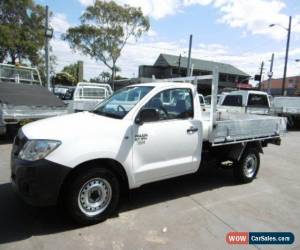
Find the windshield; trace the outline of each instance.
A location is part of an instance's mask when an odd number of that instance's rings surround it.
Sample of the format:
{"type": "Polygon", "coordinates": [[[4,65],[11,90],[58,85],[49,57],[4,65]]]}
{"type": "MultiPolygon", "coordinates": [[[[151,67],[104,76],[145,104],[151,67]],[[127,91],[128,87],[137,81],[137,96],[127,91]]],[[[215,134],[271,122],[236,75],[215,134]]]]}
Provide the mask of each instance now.
{"type": "Polygon", "coordinates": [[[122,119],[140,100],[154,87],[148,86],[135,86],[133,87],[127,87],[120,90],[114,93],[111,97],[107,99],[98,106],[96,108],[93,112],[97,114],[115,118],[122,119]]]}

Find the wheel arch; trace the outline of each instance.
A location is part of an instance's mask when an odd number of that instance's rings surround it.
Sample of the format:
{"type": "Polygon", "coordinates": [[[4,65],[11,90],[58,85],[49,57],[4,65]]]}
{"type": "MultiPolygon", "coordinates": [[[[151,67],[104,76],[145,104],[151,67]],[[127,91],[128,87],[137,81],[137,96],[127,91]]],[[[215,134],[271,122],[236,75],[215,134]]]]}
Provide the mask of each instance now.
{"type": "Polygon", "coordinates": [[[230,159],[237,161],[239,161],[241,158],[244,152],[247,148],[253,148],[257,149],[259,153],[263,153],[263,150],[261,141],[250,141],[252,142],[247,142],[233,145],[230,150],[228,155],[230,159]]]}
{"type": "Polygon", "coordinates": [[[72,169],[67,175],[64,179],[62,184],[60,188],[59,197],[60,200],[62,198],[62,194],[74,176],[79,174],[82,171],[87,171],[88,169],[100,167],[105,168],[111,171],[115,174],[119,181],[121,186],[121,190],[126,192],[129,188],[129,181],[128,176],[125,169],[122,164],[117,161],[113,159],[107,158],[102,158],[98,159],[95,159],[91,160],[81,163],[72,169]]]}

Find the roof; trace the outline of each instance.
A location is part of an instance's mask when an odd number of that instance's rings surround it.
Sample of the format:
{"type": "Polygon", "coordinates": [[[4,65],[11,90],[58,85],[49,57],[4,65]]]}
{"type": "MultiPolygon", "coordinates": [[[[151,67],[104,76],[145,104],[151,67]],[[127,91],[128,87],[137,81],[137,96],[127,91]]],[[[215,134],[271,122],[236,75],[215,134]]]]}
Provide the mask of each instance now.
{"type": "Polygon", "coordinates": [[[228,94],[228,95],[232,95],[245,94],[260,94],[267,95],[267,93],[263,91],[251,90],[236,90],[238,91],[233,91],[229,93],[228,94]]]}
{"type": "Polygon", "coordinates": [[[156,82],[141,83],[130,85],[129,87],[141,86],[152,87],[162,87],[160,86],[169,87],[176,87],[185,88],[194,86],[190,83],[178,82],[168,82],[162,81],[158,81],[156,82]]]}
{"type": "MultiPolygon", "coordinates": [[[[192,64],[194,69],[208,71],[212,72],[216,66],[217,68],[218,66],[220,74],[221,73],[230,74],[234,75],[245,76],[249,76],[249,75],[235,67],[229,64],[222,63],[218,62],[210,61],[199,59],[191,58],[191,66],[192,64]]],[[[160,54],[158,58],[154,64],[154,66],[167,66],[178,67],[179,60],[179,56],[172,55],[166,54],[160,54]]],[[[181,67],[186,68],[187,68],[188,57],[181,57],[181,67]]]]}

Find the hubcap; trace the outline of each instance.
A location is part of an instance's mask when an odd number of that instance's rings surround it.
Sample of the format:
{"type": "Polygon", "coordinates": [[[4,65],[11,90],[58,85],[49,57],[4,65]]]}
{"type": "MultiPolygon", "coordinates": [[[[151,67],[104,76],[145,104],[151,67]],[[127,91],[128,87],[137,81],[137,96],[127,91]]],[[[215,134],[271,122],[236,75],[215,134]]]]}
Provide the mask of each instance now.
{"type": "Polygon", "coordinates": [[[94,216],[99,214],[103,212],[108,206],[111,200],[112,194],[112,190],[111,186],[108,181],[102,178],[95,178],[86,182],[82,187],[78,195],[78,204],[80,209],[85,215],[90,216],[94,216]]]}
{"type": "Polygon", "coordinates": [[[244,172],[246,177],[251,178],[253,177],[256,172],[257,168],[257,156],[256,158],[255,154],[251,154],[247,156],[244,163],[244,172]]]}

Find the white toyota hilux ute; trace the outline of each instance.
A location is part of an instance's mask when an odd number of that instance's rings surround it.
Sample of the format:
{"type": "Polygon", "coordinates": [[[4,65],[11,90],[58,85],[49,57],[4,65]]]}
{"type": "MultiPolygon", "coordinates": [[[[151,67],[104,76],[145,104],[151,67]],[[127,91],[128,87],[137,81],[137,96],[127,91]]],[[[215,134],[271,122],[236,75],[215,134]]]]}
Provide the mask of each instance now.
{"type": "Polygon", "coordinates": [[[117,208],[120,196],[123,190],[136,188],[144,184],[173,177],[196,172],[200,167],[201,159],[205,157],[205,161],[212,159],[219,163],[231,161],[234,174],[238,181],[245,183],[251,181],[256,177],[259,167],[259,154],[268,143],[280,144],[280,137],[286,127],[285,118],[242,114],[219,113],[215,112],[216,100],[210,113],[203,115],[196,88],[189,83],[162,82],[133,85],[119,90],[99,105],[94,111],[71,114],[42,120],[28,124],[21,128],[14,141],[11,159],[11,174],[12,184],[24,200],[33,205],[52,205],[62,202],[73,219],[82,224],[89,224],[103,221],[117,208]]]}

